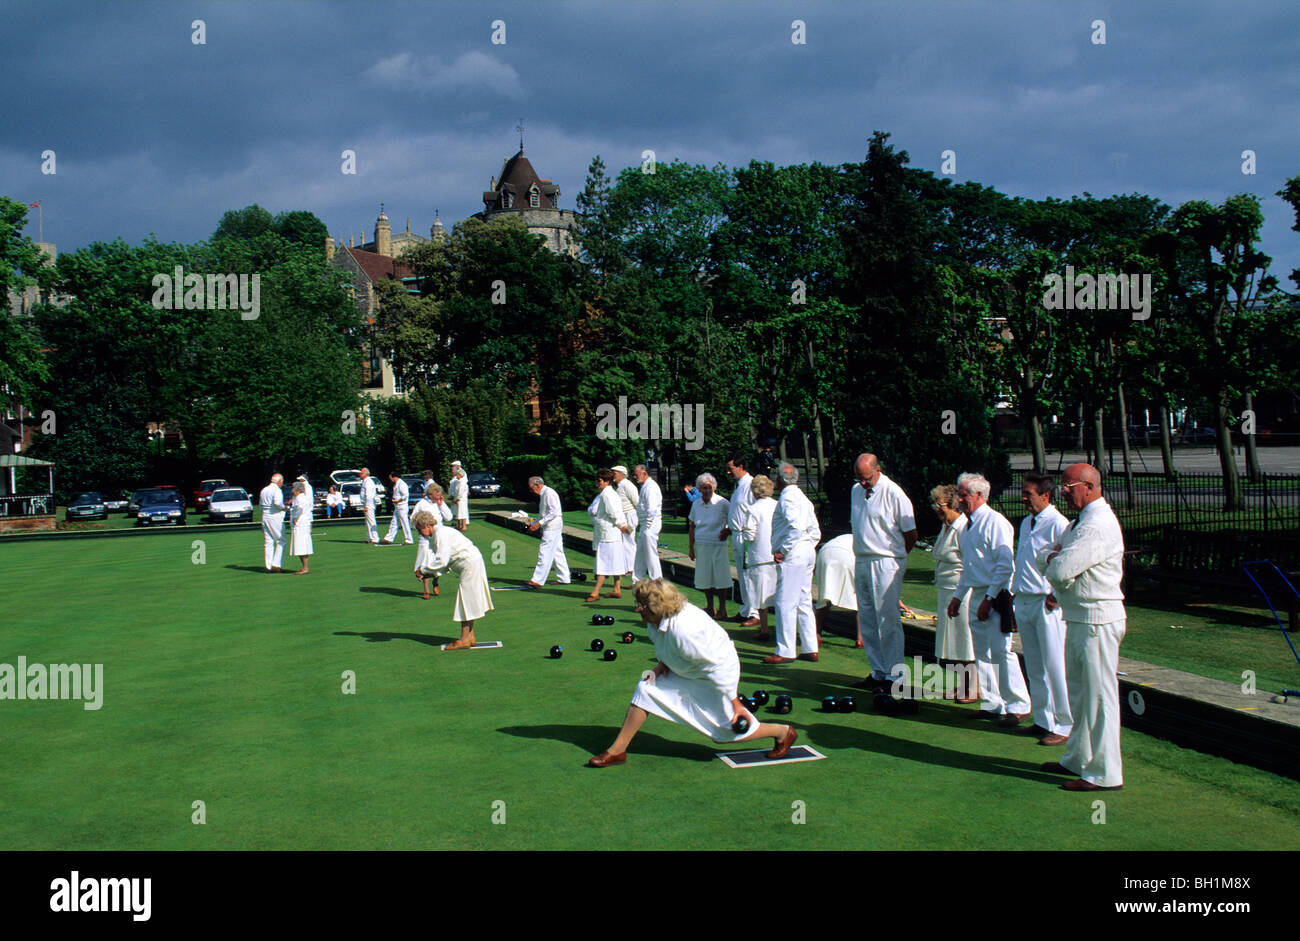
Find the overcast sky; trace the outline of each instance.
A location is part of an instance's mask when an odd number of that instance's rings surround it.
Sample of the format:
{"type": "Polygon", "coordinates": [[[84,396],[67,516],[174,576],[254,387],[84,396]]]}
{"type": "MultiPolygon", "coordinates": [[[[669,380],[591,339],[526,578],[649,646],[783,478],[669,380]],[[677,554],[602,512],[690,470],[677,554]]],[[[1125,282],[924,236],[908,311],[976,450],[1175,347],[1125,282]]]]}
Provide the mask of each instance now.
{"type": "MultiPolygon", "coordinates": [[[[111,238],[196,242],[209,236],[224,211],[256,202],[273,212],[307,208],[337,237],[370,236],[381,199],[395,228],[427,233],[437,207],[447,226],[482,208],[481,193],[518,145],[517,122],[524,119],[526,151],[538,172],[561,185],[561,207],[572,209],[593,155],[601,154],[612,175],[652,148],[658,159],[736,166],[758,159],[780,163],[860,161],[873,129],[886,130],[917,166],[940,172],[942,151],[956,151],[956,181],[973,180],[1026,197],[1143,193],[1172,204],[1248,192],[1262,197],[1266,221],[1263,244],[1279,277],[1300,266],[1300,240],[1290,208],[1273,194],[1300,169],[1300,8],[1294,0],[1226,2],[720,2],[416,2],[4,3],[0,7],[9,79],[0,106],[0,194],[44,206],[44,236],[63,252],[111,238]],[[356,175],[340,172],[345,148],[356,151],[356,175]],[[1256,152],[1256,174],[1242,174],[1244,150],[1256,152]],[[795,19],[806,23],[806,44],[791,43],[795,19]],[[56,174],[40,172],[46,150],[55,151],[56,174]],[[206,44],[192,42],[195,19],[204,20],[206,44]],[[491,42],[496,19],[505,21],[505,44],[491,42]],[[1105,45],[1094,44],[1094,20],[1104,20],[1105,45]]],[[[26,232],[37,236],[35,209],[26,232]]]]}

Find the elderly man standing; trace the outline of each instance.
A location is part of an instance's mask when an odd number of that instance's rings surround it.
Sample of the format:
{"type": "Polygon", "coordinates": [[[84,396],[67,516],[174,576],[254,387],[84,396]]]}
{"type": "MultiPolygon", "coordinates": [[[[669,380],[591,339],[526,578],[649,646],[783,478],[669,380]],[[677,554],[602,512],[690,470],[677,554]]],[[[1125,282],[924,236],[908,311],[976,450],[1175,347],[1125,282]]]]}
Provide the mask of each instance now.
{"type": "Polygon", "coordinates": [[[874,454],[862,453],[855,463],[855,478],[858,484],[852,488],[850,503],[859,632],[871,673],[854,686],[881,691],[889,690],[900,676],[897,670],[904,662],[904,638],[900,615],[901,592],[908,554],[917,542],[917,530],[912,503],[900,486],[884,475],[874,454]]]}
{"type": "Polygon", "coordinates": [[[414,544],[411,534],[409,511],[409,486],[401,477],[395,469],[389,475],[392,487],[391,496],[393,514],[386,537],[382,540],[383,544],[392,545],[400,525],[405,538],[405,544],[410,545],[414,544]]]}
{"type": "Polygon", "coordinates": [[[623,536],[624,549],[629,569],[625,574],[628,576],[630,583],[635,581],[636,532],[638,525],[637,505],[639,500],[639,492],[635,484],[628,478],[627,469],[622,465],[615,465],[610,468],[614,473],[614,478],[616,489],[628,527],[623,536]]]}
{"type": "Polygon", "coordinates": [[[259,501],[264,539],[264,560],[267,571],[280,573],[286,538],[284,531],[284,516],[286,509],[283,498],[283,476],[276,472],[270,479],[270,483],[260,491],[259,501]]]}
{"type": "Polygon", "coordinates": [[[539,498],[539,515],[528,527],[530,532],[541,531],[538,559],[531,578],[527,584],[531,588],[543,588],[553,564],[556,570],[557,584],[571,584],[571,579],[562,539],[563,523],[561,502],[555,489],[546,486],[541,476],[530,477],[528,484],[530,491],[539,498]]]}
{"type": "Polygon", "coordinates": [[[986,667],[980,674],[991,682],[980,683],[984,703],[976,714],[976,718],[998,718],[999,727],[1016,727],[1029,716],[1029,695],[1018,659],[1012,651],[1011,632],[1003,633],[1003,614],[994,609],[994,602],[1002,592],[1007,591],[1014,575],[1013,528],[1005,517],[987,505],[991,485],[983,475],[968,473],[958,477],[958,503],[970,521],[959,537],[963,566],[962,575],[948,607],[948,617],[957,618],[963,600],[969,592],[972,605],[978,599],[975,619],[970,623],[977,661],[986,667]]]}
{"type": "Polygon", "coordinates": [[[779,466],[780,496],[773,514],[771,544],[778,571],[775,601],[777,643],[775,653],[764,658],[764,664],[790,663],[796,656],[796,626],[799,644],[805,651],[798,658],[816,662],[819,657],[819,644],[811,595],[812,579],[816,558],[816,547],[821,535],[814,507],[797,485],[799,472],[792,464],[784,463],[779,466]]]}
{"type": "Polygon", "coordinates": [[[368,468],[364,467],[360,470],[361,480],[361,497],[366,528],[367,540],[371,545],[379,545],[379,539],[376,518],[377,490],[375,482],[371,476],[368,468]]]}
{"type": "Polygon", "coordinates": [[[1037,559],[1060,542],[1069,525],[1068,521],[1052,504],[1054,484],[1050,476],[1029,472],[1024,479],[1021,499],[1030,512],[1021,523],[1015,561],[1015,573],[1011,586],[1014,597],[1014,612],[1021,638],[1036,730],[1040,737],[1039,744],[1049,746],[1065,744],[1072,727],[1065,667],[1065,625],[1051,587],[1037,567],[1037,559]]]}
{"type": "Polygon", "coordinates": [[[694,587],[704,592],[706,597],[706,613],[717,619],[726,619],[726,601],[732,586],[730,559],[727,550],[729,501],[716,494],[717,479],[705,472],[697,478],[696,485],[702,497],[692,505],[688,518],[688,557],[695,562],[694,587]],[[716,597],[718,606],[716,613],[714,607],[716,597]]]}
{"type": "Polygon", "coordinates": [[[637,509],[640,529],[637,535],[633,574],[634,583],[641,580],[662,578],[662,569],[658,551],[658,540],[662,525],[662,491],[656,480],[649,475],[645,465],[638,464],[633,470],[636,482],[640,487],[637,509]]]}
{"type": "Polygon", "coordinates": [[[1067,791],[1115,790],[1123,786],[1120,744],[1120,716],[1117,674],[1119,647],[1127,628],[1121,587],[1124,544],[1119,523],[1101,492],[1101,476],[1093,466],[1081,463],[1068,466],[1061,477],[1068,507],[1078,511],[1077,518],[1060,542],[1039,558],[1039,563],[1060,602],[1066,625],[1066,675],[1073,726],[1060,762],[1043,764],[1044,770],[1080,776],[1061,785],[1067,791]]]}
{"type": "Polygon", "coordinates": [[[747,472],[743,456],[736,452],[727,460],[726,469],[735,480],[735,487],[730,498],[728,525],[738,577],[740,610],[737,619],[744,626],[759,626],[758,609],[747,597],[746,556],[744,531],[746,514],[753,501],[751,490],[753,477],[747,472]]]}

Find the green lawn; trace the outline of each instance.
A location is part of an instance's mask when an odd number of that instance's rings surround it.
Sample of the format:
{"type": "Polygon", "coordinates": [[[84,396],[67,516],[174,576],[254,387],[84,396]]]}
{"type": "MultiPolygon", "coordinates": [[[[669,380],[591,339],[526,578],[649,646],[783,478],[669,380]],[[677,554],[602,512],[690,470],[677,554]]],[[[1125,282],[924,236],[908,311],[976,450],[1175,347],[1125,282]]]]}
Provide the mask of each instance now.
{"type": "MultiPolygon", "coordinates": [[[[1057,751],[965,718],[966,707],[930,702],[912,719],[820,713],[818,701],[864,673],[863,655],[837,637],[816,664],[765,666],[747,631],[735,631],[745,673],[742,688],[794,694],[794,725],[830,760],[734,772],[713,757],[713,745],[690,730],[650,718],[624,766],[596,772],[582,764],[611,741],[638,675],[650,665],[651,649],[626,600],[594,606],[619,618],[613,627],[593,628],[581,599],[591,583],[537,593],[500,591],[477,636],[505,642],[501,650],[443,654],[437,646],[458,634],[450,614],[456,579],[445,578],[442,597],[424,602],[410,573],[413,549],[368,547],[359,523],[319,529],[309,577],[264,574],[258,532],[195,528],[124,540],[55,540],[0,544],[0,566],[10,587],[0,663],[103,663],[103,707],[89,712],[76,702],[2,700],[5,760],[0,771],[0,841],[9,849],[568,849],[842,849],[893,848],[1195,849],[1300,848],[1300,783],[1125,732],[1125,790],[1105,796],[1106,825],[1094,824],[1093,796],[1064,793],[1037,766],[1057,751]],[[595,635],[611,643],[628,628],[638,639],[609,664],[585,649],[595,635]],[[190,823],[195,800],[206,802],[206,825],[190,823]],[[356,695],[342,694],[343,671],[355,671],[356,695]],[[491,823],[496,801],[504,801],[505,825],[491,823]],[[806,808],[806,824],[791,823],[796,800],[806,808]],[[560,661],[545,656],[554,642],[567,649],[560,661]],[[194,564],[195,539],[203,540],[204,564],[194,564]]],[[[477,521],[468,532],[484,551],[493,585],[521,584],[533,566],[537,540],[477,521]]],[[[574,554],[575,565],[590,572],[590,559],[574,554]]]]}

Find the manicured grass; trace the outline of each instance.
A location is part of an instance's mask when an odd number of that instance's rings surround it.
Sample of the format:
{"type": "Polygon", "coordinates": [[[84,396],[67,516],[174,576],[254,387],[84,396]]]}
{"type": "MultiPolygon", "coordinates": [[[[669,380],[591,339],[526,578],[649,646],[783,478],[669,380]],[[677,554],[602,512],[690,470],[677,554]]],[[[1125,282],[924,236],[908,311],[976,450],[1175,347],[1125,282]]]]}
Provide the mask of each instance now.
{"type": "MultiPolygon", "coordinates": [[[[627,599],[582,605],[591,582],[539,592],[497,591],[496,609],[477,625],[479,639],[504,641],[503,649],[447,654],[437,648],[458,634],[450,615],[457,579],[445,577],[441,597],[425,602],[411,573],[413,548],[370,548],[358,523],[319,529],[309,577],[265,574],[257,532],[180,530],[139,539],[0,543],[0,566],[11,586],[0,663],[103,663],[104,707],[88,712],[77,702],[0,700],[6,759],[0,767],[0,839],[9,849],[869,849],[1251,849],[1300,847],[1300,783],[1125,731],[1125,790],[1105,795],[1106,824],[1095,824],[1094,796],[1063,793],[1037,765],[1059,752],[966,718],[967,707],[929,702],[911,719],[820,713],[821,696],[853,692],[847,684],[864,673],[864,657],[839,638],[828,641],[819,664],[764,665],[748,631],[733,631],[744,667],[743,691],[791,692],[799,735],[830,760],[734,772],[713,757],[714,746],[691,730],[651,718],[633,745],[628,765],[599,771],[582,767],[587,757],[609,745],[652,650],[627,599]],[[585,649],[593,636],[612,644],[628,628],[638,637],[610,664],[585,649]],[[614,627],[591,627],[593,610],[617,616],[614,627]],[[196,799],[206,802],[206,825],[190,823],[196,799]],[[356,695],[342,694],[344,670],[356,673],[356,695]],[[504,801],[505,825],[492,824],[495,801],[504,801]],[[195,565],[193,541],[201,536],[206,558],[195,565]],[[806,809],[806,824],[792,823],[798,800],[806,809]],[[566,647],[562,660],[546,658],[553,643],[566,647]]],[[[537,540],[477,521],[468,532],[482,549],[495,586],[520,585],[531,573],[537,540]]],[[[575,567],[590,572],[590,559],[570,552],[575,567]]]]}

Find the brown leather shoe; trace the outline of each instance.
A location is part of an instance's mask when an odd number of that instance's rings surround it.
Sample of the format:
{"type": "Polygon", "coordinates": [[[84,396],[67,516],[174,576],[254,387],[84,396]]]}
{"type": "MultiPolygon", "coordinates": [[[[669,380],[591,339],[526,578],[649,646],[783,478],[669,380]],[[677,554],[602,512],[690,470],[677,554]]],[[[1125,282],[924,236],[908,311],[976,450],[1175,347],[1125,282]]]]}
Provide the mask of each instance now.
{"type": "Polygon", "coordinates": [[[977,696],[973,697],[964,697],[953,700],[958,704],[966,705],[981,702],[980,697],[977,696]]]}
{"type": "Polygon", "coordinates": [[[854,649],[864,649],[864,645],[861,640],[857,640],[854,645],[854,649]]]}
{"type": "Polygon", "coordinates": [[[1062,783],[1059,788],[1069,791],[1080,791],[1084,792],[1101,791],[1112,791],[1122,789],[1122,785],[1106,787],[1098,785],[1080,778],[1062,783]]]}
{"type": "Polygon", "coordinates": [[[781,664],[794,662],[794,658],[783,657],[775,655],[771,655],[764,657],[762,662],[768,664],[781,664]]]}
{"type": "Polygon", "coordinates": [[[1058,762],[1045,762],[1040,766],[1043,771],[1051,773],[1066,775],[1073,777],[1077,777],[1077,773],[1065,767],[1058,762]]]}
{"type": "Polygon", "coordinates": [[[1047,729],[1044,728],[1035,723],[1026,730],[1026,734],[1035,735],[1041,737],[1049,734],[1047,729]]]}
{"type": "Polygon", "coordinates": [[[1028,718],[1029,713],[1014,713],[1010,712],[998,717],[997,726],[1004,728],[1013,728],[1017,727],[1028,718]]]}
{"type": "Polygon", "coordinates": [[[740,626],[745,627],[756,627],[761,624],[761,620],[755,616],[741,621],[740,622],[740,626]]]}
{"type": "Polygon", "coordinates": [[[784,758],[797,738],[797,733],[793,726],[788,726],[786,734],[779,739],[775,748],[765,754],[768,759],[779,759],[784,758]]]}
{"type": "Polygon", "coordinates": [[[612,754],[608,751],[605,751],[591,758],[587,763],[587,767],[600,768],[607,767],[611,765],[626,763],[627,753],[612,754]]]}
{"type": "Polygon", "coordinates": [[[969,713],[968,718],[975,720],[983,720],[1000,721],[1001,717],[996,713],[990,710],[978,709],[969,713]]]}
{"type": "Polygon", "coordinates": [[[1051,733],[1039,739],[1037,744],[1045,746],[1054,746],[1063,745],[1068,741],[1067,736],[1056,733],[1051,733]]]}
{"type": "Polygon", "coordinates": [[[529,580],[526,584],[527,587],[537,589],[543,588],[544,586],[531,580],[529,580]]]}
{"type": "Polygon", "coordinates": [[[798,659],[806,661],[815,662],[819,661],[819,652],[802,653],[798,655],[798,659]]]}

